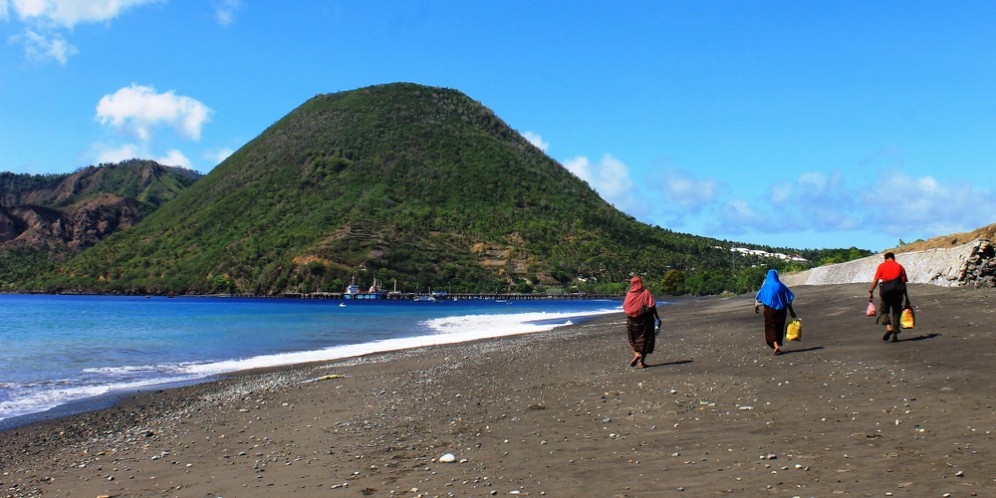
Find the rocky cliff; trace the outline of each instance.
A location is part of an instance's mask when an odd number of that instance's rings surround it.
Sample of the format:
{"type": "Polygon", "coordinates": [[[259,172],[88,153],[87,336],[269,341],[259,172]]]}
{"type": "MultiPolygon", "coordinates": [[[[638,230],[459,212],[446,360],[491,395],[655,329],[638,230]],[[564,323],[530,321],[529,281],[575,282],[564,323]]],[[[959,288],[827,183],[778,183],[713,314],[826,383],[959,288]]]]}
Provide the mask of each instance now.
{"type": "MultiPolygon", "coordinates": [[[[896,260],[905,267],[911,282],[953,287],[965,286],[980,287],[996,287],[996,250],[994,250],[996,225],[991,225],[972,232],[959,234],[916,243],[892,250],[896,255],[896,260]]],[[[864,282],[870,283],[877,267],[883,260],[882,254],[843,263],[819,267],[793,274],[783,275],[782,280],[788,285],[822,285],[864,282]]]]}
{"type": "Polygon", "coordinates": [[[0,250],[16,247],[38,249],[45,247],[75,251],[89,247],[117,230],[130,227],[195,181],[200,175],[195,172],[162,166],[154,162],[134,160],[115,165],[90,166],[71,174],[59,175],[17,175],[10,173],[0,173],[0,250]]]}
{"type": "Polygon", "coordinates": [[[82,249],[92,245],[117,229],[130,227],[141,219],[138,203],[134,200],[107,194],[74,205],[63,211],[40,206],[19,206],[11,208],[0,208],[0,245],[8,244],[23,245],[34,248],[39,248],[45,245],[64,246],[74,249],[82,249]]]}

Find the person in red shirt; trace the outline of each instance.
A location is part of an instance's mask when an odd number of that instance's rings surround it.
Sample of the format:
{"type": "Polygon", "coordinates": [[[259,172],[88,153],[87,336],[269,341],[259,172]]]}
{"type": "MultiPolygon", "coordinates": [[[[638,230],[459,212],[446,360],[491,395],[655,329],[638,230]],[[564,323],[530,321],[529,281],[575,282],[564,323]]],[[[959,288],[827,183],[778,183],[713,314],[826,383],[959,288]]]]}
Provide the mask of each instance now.
{"type": "Polygon", "coordinates": [[[896,262],[894,253],[888,251],[884,256],[884,261],[878,266],[871,286],[869,290],[869,302],[873,300],[874,289],[879,285],[880,301],[879,311],[881,323],[887,326],[887,331],[881,340],[888,341],[891,335],[892,342],[898,342],[899,324],[904,305],[904,298],[908,299],[907,295],[906,284],[908,280],[906,272],[903,266],[896,262]]]}

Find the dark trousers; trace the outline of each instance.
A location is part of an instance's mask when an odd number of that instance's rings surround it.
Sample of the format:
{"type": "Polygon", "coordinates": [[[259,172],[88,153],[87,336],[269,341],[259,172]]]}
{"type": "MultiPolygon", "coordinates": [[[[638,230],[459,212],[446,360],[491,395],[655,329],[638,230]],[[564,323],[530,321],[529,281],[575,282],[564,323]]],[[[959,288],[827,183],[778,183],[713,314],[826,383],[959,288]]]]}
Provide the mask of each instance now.
{"type": "Polygon", "coordinates": [[[893,330],[899,331],[900,327],[900,321],[903,308],[904,294],[901,292],[892,292],[890,293],[880,294],[880,303],[879,308],[880,322],[884,325],[892,325],[893,330]]]}

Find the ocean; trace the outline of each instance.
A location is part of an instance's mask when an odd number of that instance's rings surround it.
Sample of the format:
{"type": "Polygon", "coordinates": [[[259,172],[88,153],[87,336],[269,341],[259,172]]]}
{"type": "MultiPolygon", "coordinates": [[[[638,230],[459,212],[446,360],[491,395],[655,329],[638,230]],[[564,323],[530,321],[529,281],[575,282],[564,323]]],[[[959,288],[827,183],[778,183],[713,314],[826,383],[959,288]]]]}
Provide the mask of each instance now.
{"type": "Polygon", "coordinates": [[[337,359],[378,352],[548,330],[558,326],[575,324],[598,315],[621,311],[621,301],[606,300],[471,300],[426,302],[398,301],[363,301],[182,297],[176,298],[152,297],[21,295],[0,295],[0,430],[45,417],[44,413],[67,414],[74,411],[66,407],[95,407],[86,400],[104,399],[141,390],[206,381],[223,374],[254,368],[337,359]]]}

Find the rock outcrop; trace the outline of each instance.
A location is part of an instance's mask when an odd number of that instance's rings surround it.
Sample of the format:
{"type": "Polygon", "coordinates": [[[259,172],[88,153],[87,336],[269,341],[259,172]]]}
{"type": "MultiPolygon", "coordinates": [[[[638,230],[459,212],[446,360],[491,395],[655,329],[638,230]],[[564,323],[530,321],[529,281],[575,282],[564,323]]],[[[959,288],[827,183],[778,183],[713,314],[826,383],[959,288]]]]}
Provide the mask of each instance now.
{"type": "MultiPolygon", "coordinates": [[[[978,287],[996,287],[996,260],[993,241],[986,239],[979,239],[952,247],[937,247],[915,251],[901,252],[895,249],[896,260],[906,268],[911,283],[923,283],[951,287],[967,286],[978,287]]],[[[870,283],[877,267],[883,260],[882,254],[843,263],[819,267],[793,274],[782,275],[782,280],[788,285],[822,285],[865,282],[870,283]]]]}
{"type": "Polygon", "coordinates": [[[63,246],[75,249],[81,249],[91,246],[114,231],[132,226],[141,219],[136,200],[107,195],[97,199],[89,200],[73,206],[64,212],[38,206],[25,206],[8,209],[0,208],[0,244],[11,243],[36,248],[46,245],[63,246]]]}
{"type": "Polygon", "coordinates": [[[0,173],[0,252],[13,248],[69,250],[75,252],[89,247],[116,231],[130,227],[201,177],[198,173],[160,165],[151,161],[132,160],[116,165],[90,166],[71,174],[59,175],[18,175],[10,173],[0,173]]]}

